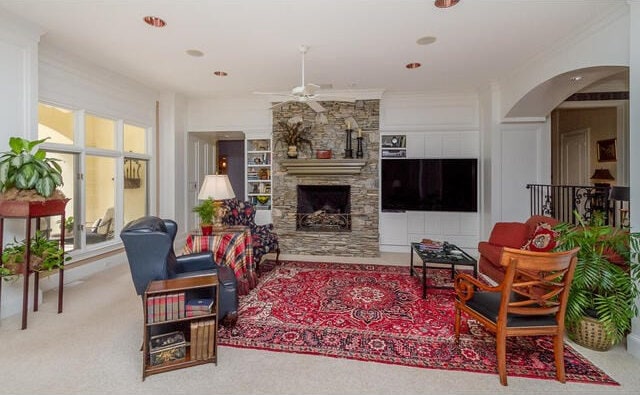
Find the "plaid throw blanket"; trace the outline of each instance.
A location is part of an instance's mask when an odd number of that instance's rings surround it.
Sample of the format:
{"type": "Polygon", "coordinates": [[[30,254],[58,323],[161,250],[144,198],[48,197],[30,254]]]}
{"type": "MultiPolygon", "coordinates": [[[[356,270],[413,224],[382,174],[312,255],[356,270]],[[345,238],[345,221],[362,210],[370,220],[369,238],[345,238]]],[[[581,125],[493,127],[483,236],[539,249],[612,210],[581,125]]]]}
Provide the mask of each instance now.
{"type": "Polygon", "coordinates": [[[244,228],[240,230],[231,229],[215,233],[210,236],[205,236],[193,234],[188,235],[185,246],[182,252],[184,254],[196,253],[209,250],[213,252],[215,262],[220,265],[226,265],[233,269],[238,282],[238,295],[246,295],[249,291],[257,285],[257,275],[255,269],[255,264],[253,259],[252,240],[249,228],[244,228]]]}

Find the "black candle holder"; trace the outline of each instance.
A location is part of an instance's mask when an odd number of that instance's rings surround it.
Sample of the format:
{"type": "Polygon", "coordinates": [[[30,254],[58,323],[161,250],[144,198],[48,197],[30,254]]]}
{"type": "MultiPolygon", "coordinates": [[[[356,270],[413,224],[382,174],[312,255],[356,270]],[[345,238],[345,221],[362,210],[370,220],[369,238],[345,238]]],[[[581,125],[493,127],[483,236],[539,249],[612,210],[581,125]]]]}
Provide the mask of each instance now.
{"type": "Polygon", "coordinates": [[[357,145],[356,158],[363,158],[363,137],[357,137],[357,145]]]}
{"type": "Polygon", "coordinates": [[[353,131],[353,130],[349,128],[347,129],[346,130],[346,138],[345,159],[349,159],[353,158],[352,140],[351,135],[353,131]]]}

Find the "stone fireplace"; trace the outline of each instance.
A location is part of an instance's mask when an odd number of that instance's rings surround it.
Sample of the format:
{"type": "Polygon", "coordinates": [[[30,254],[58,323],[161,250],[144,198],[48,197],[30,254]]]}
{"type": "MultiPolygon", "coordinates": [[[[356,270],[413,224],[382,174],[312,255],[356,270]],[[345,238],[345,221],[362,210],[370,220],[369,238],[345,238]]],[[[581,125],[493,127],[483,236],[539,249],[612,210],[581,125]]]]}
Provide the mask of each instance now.
{"type": "Polygon", "coordinates": [[[328,186],[326,185],[298,185],[297,190],[297,217],[296,230],[301,231],[330,232],[334,231],[339,232],[351,231],[350,185],[344,185],[328,186]]]}
{"type": "MultiPolygon", "coordinates": [[[[338,102],[322,102],[327,123],[316,123],[317,114],[305,104],[293,102],[284,105],[273,111],[273,121],[274,129],[272,218],[282,252],[287,254],[379,257],[379,168],[379,100],[359,100],[354,103],[338,102]],[[307,125],[314,124],[311,132],[313,151],[299,152],[299,159],[289,160],[286,155],[287,147],[277,143],[282,133],[279,123],[295,116],[300,116],[307,125]],[[362,131],[364,154],[362,159],[344,159],[346,144],[346,119],[352,117],[362,131]],[[293,171],[286,164],[297,160],[301,164],[320,164],[323,169],[306,172],[293,171]],[[315,159],[315,150],[332,150],[332,159],[315,159]],[[318,198],[316,202],[300,201],[301,192],[308,197],[318,198]],[[358,162],[355,170],[352,162],[358,162]]],[[[357,133],[353,133],[353,144],[355,148],[357,133]]]]}

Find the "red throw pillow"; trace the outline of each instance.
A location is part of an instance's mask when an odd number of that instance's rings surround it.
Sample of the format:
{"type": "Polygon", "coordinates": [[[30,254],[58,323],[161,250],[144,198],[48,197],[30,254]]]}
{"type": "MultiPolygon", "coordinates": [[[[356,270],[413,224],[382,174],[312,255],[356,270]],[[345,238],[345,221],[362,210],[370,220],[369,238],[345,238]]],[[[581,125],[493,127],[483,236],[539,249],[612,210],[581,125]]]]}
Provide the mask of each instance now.
{"type": "Polygon", "coordinates": [[[550,224],[544,223],[540,223],[536,228],[532,236],[528,241],[521,249],[539,252],[548,252],[555,248],[556,244],[556,239],[558,235],[552,228],[550,224]]]}

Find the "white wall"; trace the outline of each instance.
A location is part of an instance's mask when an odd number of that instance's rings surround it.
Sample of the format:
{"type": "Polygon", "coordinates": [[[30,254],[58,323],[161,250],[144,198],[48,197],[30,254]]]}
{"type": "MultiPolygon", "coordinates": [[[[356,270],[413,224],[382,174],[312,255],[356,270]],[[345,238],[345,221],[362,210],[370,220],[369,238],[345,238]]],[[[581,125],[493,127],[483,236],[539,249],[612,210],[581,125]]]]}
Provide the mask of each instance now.
{"type": "MultiPolygon", "coordinates": [[[[36,27],[29,24],[12,15],[7,14],[0,10],[0,151],[8,150],[8,141],[11,136],[27,137],[37,130],[37,115],[38,55],[37,49],[40,32],[36,27]]],[[[1,304],[1,314],[0,318],[19,313],[22,307],[22,279],[16,282],[3,284],[1,304]]],[[[4,230],[3,245],[13,239],[14,235],[18,234],[23,237],[24,232],[23,227],[24,221],[10,220],[4,220],[4,230]]],[[[33,280],[29,289],[33,289],[33,280]]],[[[30,291],[29,298],[34,297],[30,291]]]]}
{"type": "MultiPolygon", "coordinates": [[[[632,231],[636,232],[640,232],[640,156],[635,151],[640,145],[640,0],[629,1],[631,26],[630,27],[630,112],[630,122],[629,126],[630,134],[630,146],[635,154],[630,155],[630,170],[629,174],[631,199],[630,206],[631,223],[632,231]]],[[[629,352],[637,358],[640,358],[640,318],[635,318],[632,322],[632,332],[627,338],[627,348],[629,352]]],[[[640,308],[640,299],[636,303],[640,308]]]]}
{"type": "Polygon", "coordinates": [[[122,119],[134,124],[155,126],[155,102],[158,96],[158,92],[135,81],[80,59],[66,52],[62,49],[44,43],[39,46],[39,99],[73,109],[82,108],[93,114],[110,118],[122,119]]]}
{"type": "Polygon", "coordinates": [[[221,99],[193,99],[188,101],[188,117],[187,125],[188,131],[226,131],[259,132],[271,134],[272,114],[270,109],[271,104],[265,98],[257,96],[247,96],[243,97],[232,97],[221,99]]]}
{"type": "MultiPolygon", "coordinates": [[[[514,105],[532,89],[555,76],[573,70],[595,66],[629,66],[629,26],[630,22],[628,8],[624,1],[620,1],[618,7],[608,15],[603,15],[600,21],[589,26],[585,26],[585,30],[579,34],[565,38],[544,52],[534,56],[519,68],[501,78],[498,82],[501,92],[500,119],[505,118],[514,105]]],[[[545,116],[548,114],[529,114],[527,116],[545,116]]],[[[551,103],[552,108],[559,103],[551,103]]]]}
{"type": "Polygon", "coordinates": [[[494,199],[495,207],[499,207],[500,211],[493,213],[495,221],[518,221],[523,222],[530,216],[529,193],[525,185],[538,183],[545,184],[550,183],[550,135],[549,122],[544,123],[502,124],[499,128],[499,139],[497,147],[493,154],[496,173],[492,187],[495,193],[494,199]]]}

